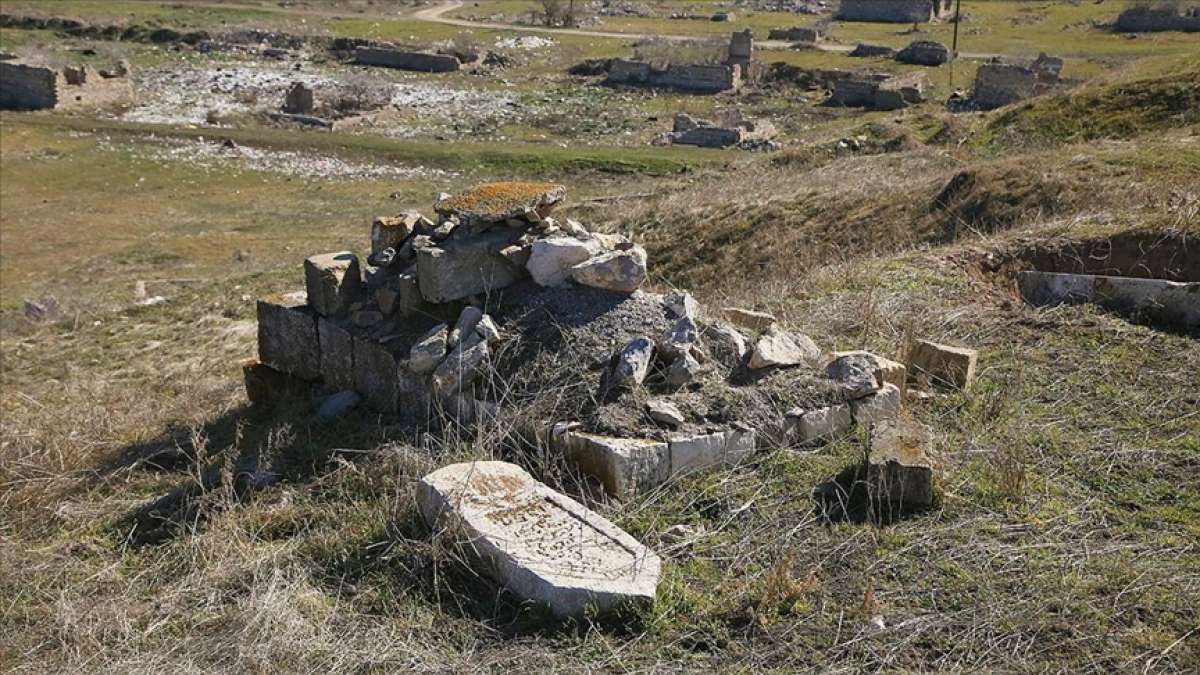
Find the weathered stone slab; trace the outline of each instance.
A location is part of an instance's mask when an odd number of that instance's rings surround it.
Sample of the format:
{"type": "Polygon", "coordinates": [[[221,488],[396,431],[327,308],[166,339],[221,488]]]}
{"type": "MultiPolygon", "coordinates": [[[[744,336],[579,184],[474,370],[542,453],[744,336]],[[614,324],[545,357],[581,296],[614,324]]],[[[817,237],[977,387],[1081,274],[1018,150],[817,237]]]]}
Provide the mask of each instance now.
{"type": "Polygon", "coordinates": [[[320,357],[316,317],[307,306],[290,304],[282,298],[275,298],[276,302],[269,300],[260,300],[257,305],[259,358],[261,362],[279,371],[306,379],[317,379],[321,376],[320,357]]]}
{"type": "Polygon", "coordinates": [[[609,494],[623,499],[650,490],[666,481],[670,474],[670,455],[667,443],[643,439],[628,439],[614,438],[579,432],[571,429],[569,424],[559,423],[551,430],[553,442],[580,471],[599,480],[609,494]]]}
{"type": "Polygon", "coordinates": [[[860,424],[871,424],[896,418],[901,411],[902,401],[899,388],[889,383],[884,385],[878,392],[869,396],[850,402],[851,411],[854,421],[860,424]]]}
{"type": "Polygon", "coordinates": [[[481,568],[518,596],[547,605],[555,615],[579,617],[592,608],[604,614],[628,603],[653,604],[661,564],[658,557],[608,520],[539,482],[514,464],[481,461],[447,466],[424,477],[419,483],[417,498],[423,517],[435,530],[457,533],[466,549],[481,562],[481,568]]]}
{"type": "Polygon", "coordinates": [[[534,222],[546,217],[566,196],[566,187],[559,184],[510,181],[481,184],[453,196],[449,195],[439,198],[434,207],[436,212],[448,217],[453,216],[465,224],[480,222],[498,223],[512,219],[522,222],[534,222]]]}
{"type": "Polygon", "coordinates": [[[924,340],[916,340],[909,346],[908,367],[912,376],[928,378],[931,384],[953,387],[961,389],[968,389],[974,381],[977,358],[977,351],[972,349],[956,347],[924,340]]]}
{"type": "Polygon", "coordinates": [[[908,420],[898,420],[875,425],[871,428],[867,478],[869,493],[875,503],[894,508],[906,505],[924,507],[932,505],[934,496],[933,485],[933,463],[929,455],[932,433],[927,426],[908,420]]]}
{"type": "Polygon", "coordinates": [[[785,415],[784,430],[786,437],[793,442],[805,444],[829,439],[849,431],[853,425],[853,419],[850,404],[839,404],[811,410],[792,410],[785,415]]]}
{"type": "Polygon", "coordinates": [[[346,312],[350,304],[354,302],[362,292],[364,288],[357,256],[347,251],[317,255],[306,259],[304,264],[306,288],[310,305],[322,316],[339,316],[346,312]]]}
{"type": "Polygon", "coordinates": [[[368,407],[379,412],[393,413],[397,410],[398,364],[392,353],[384,346],[377,341],[369,338],[354,337],[354,389],[362,396],[368,407]]]}
{"type": "Polygon", "coordinates": [[[807,335],[771,328],[761,335],[755,345],[748,364],[751,369],[759,369],[773,367],[785,367],[806,364],[814,364],[820,361],[822,355],[821,351],[807,335]]]}
{"type": "Polygon", "coordinates": [[[755,442],[754,430],[730,430],[706,434],[674,436],[669,441],[671,475],[676,476],[716,466],[735,463],[753,453],[755,442]]]}
{"type": "Polygon", "coordinates": [[[417,276],[421,295],[429,302],[442,303],[509,286],[524,275],[525,271],[512,264],[500,251],[516,241],[521,234],[516,231],[492,231],[467,239],[449,240],[437,246],[425,246],[417,249],[417,276]]]}
{"type": "Polygon", "coordinates": [[[377,66],[421,72],[450,72],[459,70],[461,64],[457,57],[450,55],[412,51],[366,47],[358,47],[354,53],[356,62],[364,65],[377,66]]]}
{"type": "Polygon", "coordinates": [[[738,326],[756,332],[766,331],[778,321],[774,315],[764,312],[734,307],[726,307],[721,310],[728,320],[738,326]]]}
{"type": "Polygon", "coordinates": [[[318,321],[321,373],[323,381],[332,389],[341,390],[354,389],[353,335],[331,318],[319,317],[318,321]]]}
{"type": "Polygon", "coordinates": [[[1158,322],[1180,326],[1191,329],[1200,328],[1200,282],[1178,282],[1146,278],[1025,271],[1018,274],[1018,283],[1023,297],[1033,305],[1045,305],[1091,303],[1125,314],[1141,315],[1158,322]]]}

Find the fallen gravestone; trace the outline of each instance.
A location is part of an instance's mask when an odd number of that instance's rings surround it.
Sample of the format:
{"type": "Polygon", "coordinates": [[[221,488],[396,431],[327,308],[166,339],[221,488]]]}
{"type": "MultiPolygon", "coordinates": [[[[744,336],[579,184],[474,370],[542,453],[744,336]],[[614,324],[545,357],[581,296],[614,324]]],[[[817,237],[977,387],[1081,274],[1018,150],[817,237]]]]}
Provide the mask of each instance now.
{"type": "Polygon", "coordinates": [[[572,499],[535,480],[519,466],[503,462],[483,461],[450,465],[425,476],[418,484],[417,502],[427,523],[436,531],[451,534],[482,569],[519,597],[546,605],[558,617],[581,617],[593,612],[602,614],[628,606],[653,604],[661,565],[658,556],[611,522],[572,499]]]}

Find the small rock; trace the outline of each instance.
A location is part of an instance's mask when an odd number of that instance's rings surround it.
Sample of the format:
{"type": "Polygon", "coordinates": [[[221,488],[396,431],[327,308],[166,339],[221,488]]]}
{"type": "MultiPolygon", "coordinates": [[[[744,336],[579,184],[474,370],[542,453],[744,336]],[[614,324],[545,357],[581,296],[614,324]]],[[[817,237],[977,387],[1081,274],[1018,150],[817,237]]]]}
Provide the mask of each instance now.
{"type": "Polygon", "coordinates": [[[486,341],[489,345],[493,345],[499,342],[502,337],[498,327],[490,316],[485,314],[482,317],[475,328],[476,333],[486,341]]]}
{"type": "Polygon", "coordinates": [[[756,369],[792,366],[807,363],[817,363],[821,358],[821,351],[810,338],[803,334],[784,331],[771,328],[764,333],[756,343],[749,362],[749,368],[756,369]]]}
{"type": "Polygon", "coordinates": [[[705,326],[704,334],[708,345],[717,359],[726,365],[735,366],[740,365],[746,355],[748,350],[745,336],[731,325],[719,322],[705,326]]]}
{"type": "Polygon", "coordinates": [[[584,285],[618,292],[631,293],[639,288],[647,277],[647,257],[644,248],[635,244],[622,244],[614,251],[599,255],[572,268],[571,276],[576,282],[584,285]]]}
{"type": "Polygon", "coordinates": [[[391,247],[387,247],[375,253],[369,255],[367,261],[370,266],[381,268],[387,268],[392,266],[398,259],[397,250],[391,247]]]}
{"type": "Polygon", "coordinates": [[[25,300],[23,307],[23,313],[26,318],[33,322],[54,322],[62,319],[62,313],[57,301],[53,298],[46,298],[40,301],[25,300]]]}
{"type": "Polygon", "coordinates": [[[600,250],[598,241],[584,241],[571,237],[551,237],[537,240],[532,243],[530,254],[526,267],[535,282],[542,286],[554,286],[564,283],[569,277],[574,266],[586,261],[600,250]]]}
{"type": "Polygon", "coordinates": [[[668,295],[664,300],[664,304],[675,318],[696,320],[698,317],[699,305],[692,295],[686,291],[675,291],[668,295]]]}
{"type": "Polygon", "coordinates": [[[673,404],[668,401],[661,399],[650,399],[646,405],[646,409],[649,416],[655,421],[674,428],[680,426],[685,422],[685,418],[681,411],[673,404]]]}
{"type": "Polygon", "coordinates": [[[464,391],[473,382],[480,373],[490,356],[490,349],[484,340],[473,331],[468,334],[464,334],[461,340],[450,352],[434,371],[432,383],[434,391],[443,398],[453,396],[464,391]]]}
{"type": "Polygon", "coordinates": [[[318,411],[318,415],[321,419],[328,420],[334,419],[342,416],[354,408],[360,403],[361,399],[357,393],[348,390],[344,390],[327,397],[320,406],[318,411]]]}
{"type": "Polygon", "coordinates": [[[676,388],[684,386],[698,377],[701,367],[698,361],[689,352],[676,357],[667,370],[666,381],[668,385],[676,388]]]}
{"type": "Polygon", "coordinates": [[[462,310],[454,327],[449,333],[448,346],[452,349],[457,346],[462,338],[467,335],[474,333],[477,325],[483,317],[482,311],[477,307],[469,305],[462,310]]]}
{"type": "Polygon", "coordinates": [[[447,354],[448,326],[444,324],[439,324],[415,342],[410,349],[408,365],[410,370],[418,375],[422,375],[433,371],[447,354]]]}
{"type": "Polygon", "coordinates": [[[840,357],[829,363],[826,367],[826,376],[837,382],[844,400],[856,400],[872,394],[879,390],[882,385],[875,376],[875,365],[873,361],[864,356],[852,354],[840,357]]]}
{"type": "Polygon", "coordinates": [[[610,368],[609,385],[616,387],[629,387],[640,385],[645,379],[648,372],[654,349],[654,343],[647,337],[637,337],[614,355],[610,368]]]}
{"type": "Polygon", "coordinates": [[[304,262],[306,289],[309,304],[322,316],[337,316],[345,313],[351,303],[356,301],[363,288],[357,256],[347,251],[311,256],[304,262]]]}
{"type": "Polygon", "coordinates": [[[685,317],[677,320],[673,325],[660,339],[657,346],[664,360],[673,360],[682,355],[690,353],[699,343],[699,330],[694,320],[685,317]]]}
{"type": "Polygon", "coordinates": [[[501,249],[500,254],[517,267],[527,267],[532,251],[532,247],[528,245],[516,245],[514,244],[501,249]]]}
{"type": "Polygon", "coordinates": [[[965,390],[970,388],[975,378],[975,372],[978,355],[976,350],[951,346],[924,340],[916,340],[909,347],[908,366],[911,374],[918,377],[925,376],[933,383],[942,386],[965,390]]]}
{"type": "MultiPolygon", "coordinates": [[[[565,220],[564,228],[567,233],[568,234],[578,239],[583,240],[591,238],[591,234],[577,221],[569,218],[565,220]]],[[[551,219],[550,225],[552,228],[555,224],[551,219]]]]}
{"type": "Polygon", "coordinates": [[[684,524],[679,524],[671,527],[661,533],[659,538],[662,543],[669,545],[677,545],[690,542],[702,535],[705,531],[704,526],[692,526],[684,524]]]}
{"type": "Polygon", "coordinates": [[[775,316],[768,313],[733,307],[726,307],[721,310],[728,320],[737,325],[752,331],[758,332],[765,331],[772,327],[777,321],[775,316]]]}

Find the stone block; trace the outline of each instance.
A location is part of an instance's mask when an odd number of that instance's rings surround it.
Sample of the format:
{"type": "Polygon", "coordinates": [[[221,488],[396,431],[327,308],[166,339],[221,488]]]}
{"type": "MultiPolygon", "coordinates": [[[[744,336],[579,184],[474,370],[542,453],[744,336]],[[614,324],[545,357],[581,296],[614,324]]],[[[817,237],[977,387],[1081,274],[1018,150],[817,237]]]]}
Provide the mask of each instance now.
{"type": "Polygon", "coordinates": [[[308,306],[289,304],[280,297],[277,303],[270,300],[260,300],[257,304],[259,358],[261,362],[279,371],[305,379],[314,380],[321,376],[319,344],[316,317],[308,306]]]}
{"type": "Polygon", "coordinates": [[[355,337],[353,346],[354,354],[354,390],[360,394],[369,408],[378,412],[393,413],[397,411],[398,381],[398,364],[396,358],[386,347],[375,340],[361,337],[355,337]]]}
{"type": "Polygon", "coordinates": [[[757,332],[765,331],[772,327],[777,321],[775,316],[769,313],[734,307],[724,307],[722,311],[726,318],[732,323],[745,329],[757,332]]]}
{"type": "Polygon", "coordinates": [[[492,231],[468,239],[449,240],[438,246],[425,246],[417,249],[417,278],[420,291],[424,299],[430,302],[443,303],[506,287],[520,279],[526,271],[512,264],[500,251],[515,242],[521,235],[516,231],[492,231]]]}
{"type": "Polygon", "coordinates": [[[978,352],[972,349],[951,346],[924,340],[916,340],[909,346],[908,365],[910,376],[927,378],[931,384],[967,390],[974,381],[978,352]]]}
{"type": "Polygon", "coordinates": [[[643,439],[622,439],[589,434],[572,430],[569,425],[560,423],[554,426],[551,437],[556,447],[560,448],[566,458],[583,473],[597,479],[608,493],[619,498],[627,498],[650,490],[666,481],[670,474],[671,459],[667,443],[643,439]]]}
{"type": "Polygon", "coordinates": [[[417,501],[424,519],[437,532],[455,533],[480,571],[493,577],[519,597],[546,605],[557,616],[584,617],[591,609],[603,614],[628,605],[644,606],[653,604],[661,563],[656,555],[603,517],[537,481],[515,464],[481,461],[447,466],[424,477],[418,484],[417,501]]]}
{"type": "Polygon", "coordinates": [[[243,366],[244,385],[249,402],[256,406],[270,406],[283,399],[309,393],[312,387],[311,383],[257,362],[251,362],[243,366]]]}
{"type": "Polygon", "coordinates": [[[677,476],[708,468],[737,462],[753,453],[755,441],[755,435],[753,430],[732,429],[727,431],[695,435],[679,435],[671,437],[669,443],[671,475],[677,476]]]}
{"type": "Polygon", "coordinates": [[[347,251],[312,256],[304,261],[305,279],[309,303],[322,316],[336,316],[343,315],[352,303],[356,301],[363,292],[364,288],[357,256],[347,251]]]}
{"type": "Polygon", "coordinates": [[[893,419],[899,416],[902,406],[902,401],[899,388],[890,383],[885,385],[877,392],[869,396],[850,402],[851,413],[855,422],[866,425],[893,419]]]}
{"type": "Polygon", "coordinates": [[[1200,282],[1179,282],[1148,278],[1024,271],[1018,274],[1018,285],[1025,300],[1035,305],[1093,303],[1101,307],[1124,314],[1191,330],[1200,329],[1200,282]]]}
{"type": "Polygon", "coordinates": [[[347,390],[354,389],[355,382],[354,373],[353,345],[354,339],[350,332],[335,320],[325,317],[318,317],[318,332],[320,348],[320,359],[322,379],[327,386],[336,390],[347,390]]]}
{"type": "Polygon", "coordinates": [[[583,240],[573,237],[562,236],[539,239],[533,242],[526,267],[535,282],[543,286],[554,286],[564,283],[570,278],[571,270],[575,265],[585,262],[592,256],[600,252],[602,248],[599,241],[594,239],[583,240]]]}
{"type": "Polygon", "coordinates": [[[804,364],[815,365],[822,357],[822,352],[807,335],[771,328],[761,335],[755,345],[748,364],[751,369],[761,369],[771,367],[786,367],[804,364]]]}
{"type": "Polygon", "coordinates": [[[647,255],[644,248],[635,244],[627,243],[618,245],[617,250],[601,254],[572,267],[570,271],[571,277],[575,282],[588,286],[623,293],[631,293],[639,288],[647,277],[647,255]]]}
{"type": "Polygon", "coordinates": [[[811,410],[793,410],[786,413],[784,425],[785,436],[792,442],[806,444],[827,440],[848,432],[853,426],[853,419],[850,404],[839,404],[811,410]]]}
{"type": "Polygon", "coordinates": [[[874,425],[871,429],[867,479],[869,493],[874,503],[893,509],[905,506],[927,507],[933,504],[933,462],[929,455],[933,432],[926,426],[912,421],[898,420],[874,425]]]}

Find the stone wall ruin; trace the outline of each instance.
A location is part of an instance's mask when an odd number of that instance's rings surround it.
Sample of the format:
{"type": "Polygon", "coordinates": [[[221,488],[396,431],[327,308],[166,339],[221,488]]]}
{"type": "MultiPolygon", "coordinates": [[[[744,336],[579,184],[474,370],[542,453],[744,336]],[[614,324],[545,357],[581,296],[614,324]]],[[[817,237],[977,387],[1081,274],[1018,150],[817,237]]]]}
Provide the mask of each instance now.
{"type": "Polygon", "coordinates": [[[983,65],[978,69],[970,100],[976,109],[985,110],[993,109],[1035,96],[1061,89],[1070,84],[1060,78],[1063,60],[1041,54],[1033,64],[1026,66],[996,61],[983,65]]]}
{"type": "Polygon", "coordinates": [[[129,76],[129,65],[124,61],[110,68],[99,70],[89,65],[56,68],[40,63],[11,59],[0,61],[0,109],[26,110],[55,109],[103,108],[133,104],[137,100],[129,76]]]}
{"type": "Polygon", "coordinates": [[[952,0],[842,0],[835,18],[845,21],[885,22],[890,23],[920,23],[950,16],[952,12],[952,0]]]}
{"type": "Polygon", "coordinates": [[[1125,10],[1118,17],[1114,27],[1114,31],[1126,33],[1180,31],[1185,32],[1200,32],[1200,5],[1186,6],[1179,3],[1166,3],[1155,5],[1138,5],[1125,10]]]}

